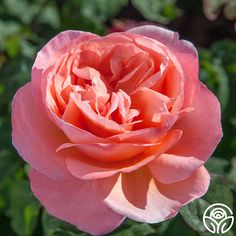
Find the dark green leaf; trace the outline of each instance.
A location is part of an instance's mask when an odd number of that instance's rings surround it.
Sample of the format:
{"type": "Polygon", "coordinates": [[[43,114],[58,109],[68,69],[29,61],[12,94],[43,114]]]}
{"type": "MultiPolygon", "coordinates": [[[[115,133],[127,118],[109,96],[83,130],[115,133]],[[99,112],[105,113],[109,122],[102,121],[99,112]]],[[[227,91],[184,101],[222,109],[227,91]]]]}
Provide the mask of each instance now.
{"type": "Polygon", "coordinates": [[[82,0],[81,2],[81,6],[80,10],[82,15],[87,18],[96,19],[100,21],[100,22],[104,22],[109,19],[120,11],[123,6],[124,6],[129,2],[126,0],[112,0],[114,1],[108,0],[82,0]]]}
{"type": "Polygon", "coordinates": [[[8,214],[11,219],[11,224],[14,231],[20,236],[27,236],[31,235],[36,225],[39,212],[39,207],[40,207],[38,202],[33,196],[30,190],[28,181],[23,180],[15,182],[12,186],[10,197],[10,207],[8,213],[8,214]]]}
{"type": "Polygon", "coordinates": [[[221,203],[225,204],[232,209],[233,209],[233,196],[229,186],[229,183],[224,177],[216,175],[212,175],[210,187],[206,195],[203,197],[194,201],[183,207],[182,208],[180,212],[184,219],[188,224],[191,227],[195,230],[199,232],[207,232],[207,231],[203,223],[203,215],[208,206],[215,203],[221,203]]]}
{"type": "Polygon", "coordinates": [[[112,234],[114,236],[137,236],[135,235],[143,236],[147,236],[147,235],[155,233],[155,230],[151,227],[152,226],[144,223],[139,223],[141,224],[137,224],[133,225],[127,229],[123,230],[122,230],[119,232],[112,234]]]}
{"type": "Polygon", "coordinates": [[[236,157],[233,157],[231,160],[231,167],[228,177],[232,182],[233,184],[233,188],[235,192],[236,190],[236,157]]]}
{"type": "Polygon", "coordinates": [[[199,232],[205,232],[206,230],[204,225],[202,219],[204,212],[209,205],[205,200],[200,198],[200,199],[194,201],[190,203],[186,206],[182,207],[181,211],[180,212],[184,219],[189,225],[191,227],[195,230],[199,232]]]}
{"type": "Polygon", "coordinates": [[[230,164],[229,161],[226,160],[221,158],[215,157],[212,156],[206,163],[206,168],[207,168],[209,172],[216,174],[220,174],[223,175],[227,173],[227,168],[228,168],[230,164]]]}
{"type": "Polygon", "coordinates": [[[201,50],[199,54],[200,56],[200,63],[201,67],[200,74],[200,78],[203,82],[207,84],[208,87],[216,93],[220,101],[222,111],[224,111],[229,101],[229,95],[230,91],[229,84],[229,79],[224,67],[223,66],[221,58],[213,57],[210,51],[205,50],[201,50]]]}
{"type": "Polygon", "coordinates": [[[5,178],[15,174],[15,173],[20,166],[20,161],[15,153],[10,151],[6,149],[0,151],[0,179],[2,180],[5,178]]]}
{"type": "Polygon", "coordinates": [[[51,26],[54,28],[59,28],[60,26],[60,18],[58,10],[56,6],[56,5],[52,4],[54,5],[48,5],[44,7],[42,12],[39,16],[38,18],[38,22],[50,25],[51,26]]]}
{"type": "Polygon", "coordinates": [[[42,220],[44,236],[83,236],[87,235],[87,234],[80,232],[77,228],[70,224],[60,220],[46,213],[46,211],[43,212],[42,220]]]}
{"type": "Polygon", "coordinates": [[[137,10],[148,20],[155,21],[166,24],[180,15],[181,11],[179,10],[175,4],[177,0],[164,0],[166,1],[158,0],[144,0],[146,1],[140,0],[132,0],[132,3],[137,10]]]}
{"type": "MultiPolygon", "coordinates": [[[[190,227],[189,227],[179,214],[178,213],[175,217],[170,220],[167,221],[168,223],[165,230],[160,232],[158,226],[156,231],[157,233],[152,236],[162,236],[173,236],[177,235],[186,236],[198,236],[197,232],[195,231],[190,227]]],[[[161,223],[162,224],[166,224],[166,220],[165,222],[161,223]]],[[[159,225],[158,223],[157,226],[159,225]]]]}

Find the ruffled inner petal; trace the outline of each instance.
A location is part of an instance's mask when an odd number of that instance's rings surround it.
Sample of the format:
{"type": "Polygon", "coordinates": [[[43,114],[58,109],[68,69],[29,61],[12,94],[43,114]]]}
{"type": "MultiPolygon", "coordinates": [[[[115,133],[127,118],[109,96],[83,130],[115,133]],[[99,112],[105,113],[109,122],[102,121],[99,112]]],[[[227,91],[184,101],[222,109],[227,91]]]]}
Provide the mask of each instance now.
{"type": "Polygon", "coordinates": [[[183,101],[183,87],[184,79],[179,65],[174,55],[162,44],[147,38],[124,33],[124,34],[113,34],[79,43],[59,57],[47,77],[42,87],[45,92],[45,103],[49,110],[50,116],[65,133],[71,142],[69,145],[61,144],[63,148],[75,147],[82,153],[90,158],[109,161],[119,161],[129,159],[136,156],[148,149],[165,136],[179,118],[179,116],[185,114],[181,109],[183,101]],[[114,153],[106,154],[109,145],[114,145],[114,153]],[[119,143],[124,143],[126,152],[118,148],[119,143]],[[81,134],[85,135],[85,141],[80,138],[81,134]],[[128,146],[133,147],[127,152],[128,146]],[[86,147],[80,144],[88,143],[86,147]],[[97,153],[93,151],[98,149],[97,153]]]}

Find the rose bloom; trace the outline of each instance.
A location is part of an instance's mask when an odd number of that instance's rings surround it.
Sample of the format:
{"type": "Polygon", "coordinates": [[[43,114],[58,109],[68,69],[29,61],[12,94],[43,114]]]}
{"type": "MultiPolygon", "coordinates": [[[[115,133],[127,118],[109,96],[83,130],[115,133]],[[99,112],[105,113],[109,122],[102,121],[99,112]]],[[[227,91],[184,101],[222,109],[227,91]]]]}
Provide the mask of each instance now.
{"type": "Polygon", "coordinates": [[[32,80],[17,91],[12,104],[13,144],[21,156],[31,167],[30,182],[33,193],[50,214],[77,226],[80,230],[96,235],[107,234],[120,225],[126,217],[136,221],[151,223],[158,223],[176,215],[180,207],[205,194],[209,186],[210,176],[203,165],[213,152],[222,137],[220,118],[220,106],[218,100],[198,79],[198,57],[196,49],[190,42],[180,40],[177,33],[155,26],[141,26],[122,33],[114,33],[101,37],[87,32],[75,31],[66,31],[59,34],[47,43],[38,54],[32,69],[32,80]]]}

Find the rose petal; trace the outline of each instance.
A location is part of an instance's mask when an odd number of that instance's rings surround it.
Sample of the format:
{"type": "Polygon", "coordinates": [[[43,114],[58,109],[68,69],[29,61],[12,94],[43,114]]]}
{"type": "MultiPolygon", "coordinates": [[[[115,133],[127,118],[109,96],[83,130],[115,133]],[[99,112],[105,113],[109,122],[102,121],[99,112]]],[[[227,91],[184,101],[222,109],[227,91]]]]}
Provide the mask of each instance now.
{"type": "Polygon", "coordinates": [[[191,112],[187,113],[181,120],[177,121],[174,127],[178,129],[183,130],[183,135],[181,139],[168,153],[173,154],[179,156],[193,156],[201,160],[206,161],[211,155],[215,149],[220,140],[222,136],[222,132],[220,120],[220,105],[217,99],[214,94],[203,85],[200,83],[198,87],[195,91],[194,96],[192,100],[191,107],[196,108],[191,112]]]}
{"type": "Polygon", "coordinates": [[[168,198],[160,192],[154,178],[151,175],[147,168],[142,168],[138,170],[131,173],[125,174],[121,174],[119,178],[109,195],[105,199],[105,203],[112,209],[116,212],[120,214],[124,215],[133,220],[149,223],[157,223],[167,219],[176,214],[176,213],[181,205],[179,202],[168,198]]]}
{"type": "Polygon", "coordinates": [[[132,158],[127,160],[116,162],[111,163],[99,162],[92,160],[87,157],[83,155],[78,153],[78,150],[71,149],[67,149],[65,153],[67,167],[71,173],[76,177],[80,179],[89,179],[104,178],[115,174],[121,172],[131,172],[147,164],[158,156],[167,151],[171,147],[176,144],[176,142],[180,139],[182,132],[179,130],[173,130],[166,135],[160,142],[160,143],[148,149],[143,153],[132,158]]]}
{"type": "Polygon", "coordinates": [[[115,182],[118,177],[113,177],[108,179],[102,180],[81,181],[71,176],[71,177],[68,181],[62,180],[53,180],[41,174],[34,169],[31,169],[30,178],[31,188],[34,194],[49,213],[76,226],[81,230],[94,235],[103,235],[112,231],[122,223],[125,217],[118,214],[109,209],[104,203],[103,200],[110,191],[115,182]]]}
{"type": "Polygon", "coordinates": [[[155,144],[144,144],[138,143],[140,144],[128,143],[104,143],[82,144],[78,144],[66,143],[57,148],[58,151],[72,147],[75,147],[85,155],[95,160],[109,162],[126,160],[135,156],[139,154],[149,147],[151,146],[155,146],[155,144]]]}
{"type": "Polygon", "coordinates": [[[185,94],[184,99],[184,107],[187,107],[191,101],[194,91],[195,87],[198,82],[198,54],[196,49],[193,44],[185,40],[179,40],[179,36],[177,32],[175,32],[159,27],[151,25],[142,26],[130,29],[128,32],[136,34],[143,35],[147,37],[152,38],[162,43],[168,47],[172,53],[174,53],[176,57],[180,63],[184,71],[185,77],[185,84],[184,88],[185,94]]]}
{"type": "MultiPolygon", "coordinates": [[[[126,131],[119,125],[119,124],[112,120],[109,120],[102,116],[100,116],[94,112],[86,101],[80,101],[79,97],[75,94],[71,94],[71,99],[73,100],[77,107],[77,112],[80,113],[89,131],[94,134],[103,137],[108,137],[112,135],[122,133],[126,131]]],[[[76,112],[76,110],[73,111],[76,112]]]]}
{"type": "Polygon", "coordinates": [[[159,127],[155,128],[156,127],[153,127],[149,128],[144,128],[116,135],[109,137],[106,139],[112,142],[117,142],[117,143],[121,142],[134,143],[155,143],[163,136],[163,132],[160,132],[160,128],[159,127]]]}
{"type": "Polygon", "coordinates": [[[187,178],[200,167],[200,166],[204,164],[204,162],[200,160],[193,157],[187,157],[168,154],[163,154],[157,158],[153,161],[149,163],[149,167],[152,174],[159,182],[166,184],[175,183],[183,180],[187,178]]]}
{"type": "Polygon", "coordinates": [[[65,165],[64,158],[58,153],[56,153],[56,149],[60,144],[65,143],[67,139],[63,133],[55,126],[47,116],[47,114],[45,114],[39,110],[37,104],[36,105],[31,92],[31,83],[27,83],[25,86],[18,90],[13,100],[12,109],[12,120],[13,130],[12,135],[13,143],[15,147],[23,159],[36,169],[42,173],[52,178],[66,178],[69,174],[67,169],[65,165]]]}
{"type": "Polygon", "coordinates": [[[170,184],[164,184],[159,182],[157,183],[159,191],[164,195],[170,199],[175,200],[179,202],[183,205],[185,205],[194,200],[202,196],[207,192],[210,182],[210,176],[208,172],[204,166],[203,166],[198,169],[188,178],[182,181],[176,183],[170,184]]]}
{"type": "Polygon", "coordinates": [[[109,142],[105,139],[97,136],[84,129],[84,125],[82,122],[81,114],[78,112],[78,108],[71,98],[70,99],[65,112],[62,118],[62,119],[57,116],[53,113],[51,113],[51,114],[56,122],[59,126],[64,132],[67,136],[71,142],[76,143],[82,144],[83,143],[95,143],[99,142],[104,143],[109,142]]]}
{"type": "Polygon", "coordinates": [[[72,45],[72,41],[76,39],[80,42],[86,41],[90,39],[98,37],[97,35],[86,32],[80,31],[75,31],[70,30],[62,32],[61,33],[57,35],[46,44],[38,53],[36,59],[32,68],[32,72],[31,76],[32,80],[32,89],[39,104],[40,102],[41,106],[41,110],[42,108],[42,101],[41,86],[41,82],[42,78],[46,78],[47,70],[49,68],[50,68],[52,62],[59,56],[60,56],[63,51],[62,50],[66,45],[70,44],[70,46],[72,45]]]}
{"type": "Polygon", "coordinates": [[[140,124],[143,126],[152,127],[156,125],[161,128],[160,129],[160,133],[163,133],[168,131],[168,130],[173,124],[176,119],[173,116],[173,121],[168,123],[166,123],[162,122],[161,118],[162,114],[169,114],[171,115],[168,110],[168,107],[171,101],[172,100],[168,97],[152,90],[147,88],[138,88],[133,94],[131,98],[132,98],[132,106],[140,111],[140,118],[143,122],[140,124]],[[155,118],[159,117],[159,119],[155,118]]]}
{"type": "Polygon", "coordinates": [[[116,212],[136,221],[151,223],[157,223],[174,216],[182,205],[200,197],[205,194],[209,186],[210,176],[204,167],[202,167],[186,180],[173,184],[162,184],[154,180],[148,169],[140,169],[134,172],[127,174],[122,174],[119,178],[109,195],[106,197],[105,202],[108,206],[116,212]]]}

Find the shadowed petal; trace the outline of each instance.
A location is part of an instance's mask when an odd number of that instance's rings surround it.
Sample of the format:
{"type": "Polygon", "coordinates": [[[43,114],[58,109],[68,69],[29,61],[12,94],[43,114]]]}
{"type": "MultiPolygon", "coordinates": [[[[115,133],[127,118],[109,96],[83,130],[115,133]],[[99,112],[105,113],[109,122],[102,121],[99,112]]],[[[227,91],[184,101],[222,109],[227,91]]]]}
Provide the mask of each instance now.
{"type": "Polygon", "coordinates": [[[203,166],[186,180],[173,184],[163,184],[155,180],[147,168],[143,168],[131,173],[121,175],[110,193],[105,200],[106,204],[117,213],[124,215],[129,218],[138,221],[150,223],[158,223],[176,215],[181,206],[205,194],[209,186],[210,176],[203,166]]]}

